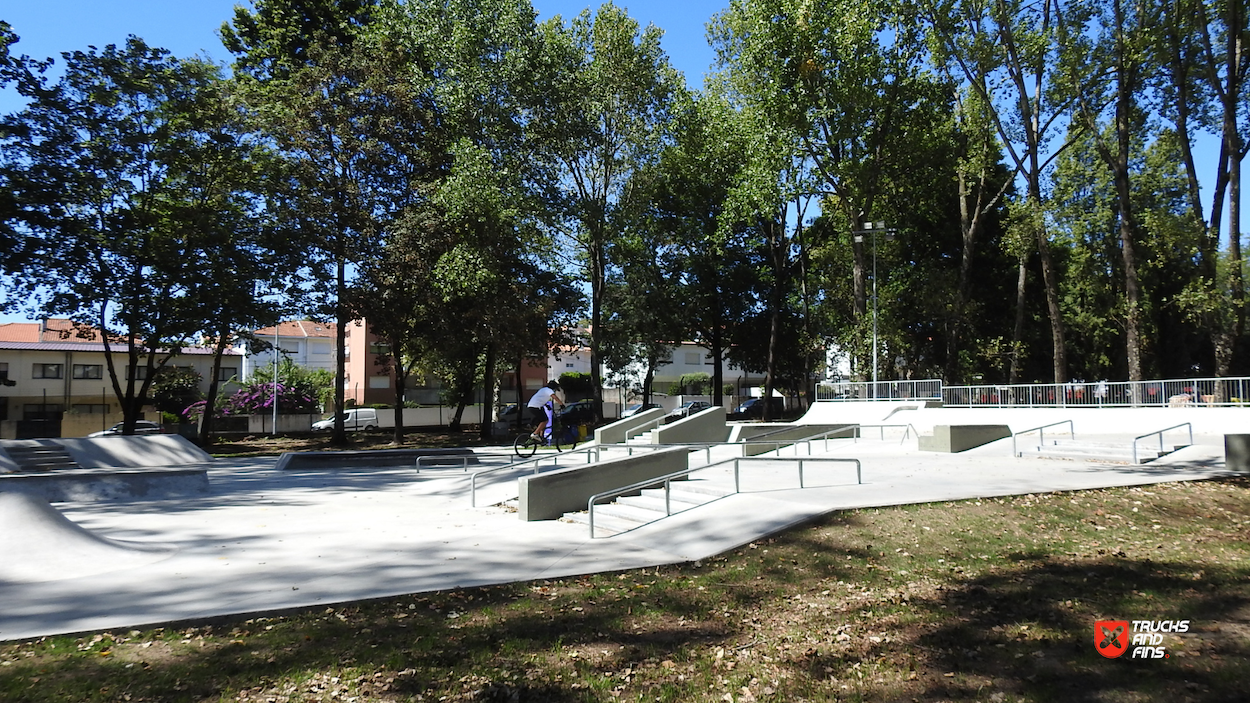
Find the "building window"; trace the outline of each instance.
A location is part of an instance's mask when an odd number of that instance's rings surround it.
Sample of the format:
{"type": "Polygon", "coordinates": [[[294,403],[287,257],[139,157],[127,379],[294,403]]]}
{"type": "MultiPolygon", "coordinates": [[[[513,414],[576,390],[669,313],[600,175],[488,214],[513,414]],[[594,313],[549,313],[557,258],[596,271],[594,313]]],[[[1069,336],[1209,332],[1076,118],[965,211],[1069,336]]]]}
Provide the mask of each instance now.
{"type": "Polygon", "coordinates": [[[377,355],[390,355],[390,347],[388,343],[376,342],[369,346],[370,353],[377,355]]]}
{"type": "Polygon", "coordinates": [[[228,382],[237,375],[238,371],[237,367],[220,367],[218,371],[218,382],[228,382]]]}
{"type": "Polygon", "coordinates": [[[390,388],[391,385],[389,376],[373,376],[369,378],[369,389],[381,389],[390,388]]]}
{"type": "Polygon", "coordinates": [[[63,378],[63,364],[33,364],[32,377],[36,379],[58,379],[63,378]]]}
{"type": "Polygon", "coordinates": [[[73,379],[103,379],[102,373],[103,365],[73,364],[73,379]]]}
{"type": "Polygon", "coordinates": [[[8,362],[0,362],[0,381],[4,381],[8,380],[8,362]]]}
{"type": "Polygon", "coordinates": [[[685,364],[691,366],[696,366],[700,364],[698,352],[685,352],[685,364]]]}
{"type": "Polygon", "coordinates": [[[566,368],[571,369],[575,368],[575,365],[572,363],[566,363],[566,368]]]}
{"type": "Polygon", "coordinates": [[[136,366],[134,367],[127,367],[127,379],[144,380],[148,377],[148,366],[136,366]]]}
{"type": "Polygon", "coordinates": [[[104,414],[108,412],[109,408],[108,404],[73,404],[71,407],[71,412],[78,414],[104,414]]]}
{"type": "Polygon", "coordinates": [[[60,419],[63,409],[62,404],[25,404],[23,410],[23,420],[55,420],[60,419]]]}
{"type": "Polygon", "coordinates": [[[315,343],[310,343],[310,354],[321,356],[331,354],[331,345],[327,343],[313,342],[315,343]]]}

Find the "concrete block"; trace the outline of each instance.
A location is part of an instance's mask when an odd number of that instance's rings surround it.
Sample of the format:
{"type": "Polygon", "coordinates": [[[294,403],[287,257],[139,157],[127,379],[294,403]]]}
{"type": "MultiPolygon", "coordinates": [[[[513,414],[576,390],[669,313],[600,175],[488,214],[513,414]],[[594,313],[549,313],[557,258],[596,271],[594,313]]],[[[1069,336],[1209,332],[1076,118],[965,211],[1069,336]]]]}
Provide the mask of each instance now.
{"type": "Polygon", "coordinates": [[[683,470],[688,467],[688,450],[681,448],[670,448],[597,463],[560,469],[520,478],[518,512],[521,520],[528,521],[557,519],[565,513],[586,509],[589,498],[595,494],[683,470]]]}
{"type": "MultiPolygon", "coordinates": [[[[134,436],[111,436],[95,438],[63,438],[39,440],[14,440],[15,444],[35,442],[64,449],[78,466],[86,469],[101,468],[173,467],[211,463],[214,458],[188,440],[178,435],[138,435],[134,436]]],[[[6,442],[0,442],[0,453],[4,452],[6,442]]]]}
{"type": "Polygon", "coordinates": [[[726,442],[730,431],[726,421],[726,410],[722,407],[712,407],[667,425],[660,425],[652,435],[654,444],[673,444],[707,442],[726,442]]]}
{"type": "Polygon", "coordinates": [[[918,440],[918,449],[926,451],[953,453],[965,451],[1012,435],[1010,427],[1006,425],[935,425],[932,435],[919,435],[918,440]]]}
{"type": "Polygon", "coordinates": [[[1225,464],[1227,469],[1235,471],[1250,472],[1250,434],[1225,434],[1225,464]]]}
{"type": "Polygon", "coordinates": [[[170,470],[148,469],[135,471],[79,470],[40,474],[15,474],[0,476],[0,493],[21,493],[37,497],[50,502],[86,502],[135,499],[149,500],[204,495],[210,490],[206,469],[178,469],[170,470]]]}
{"type": "Polygon", "coordinates": [[[596,429],[594,434],[596,444],[601,445],[624,443],[633,434],[637,434],[636,429],[654,422],[663,417],[667,412],[662,408],[653,408],[596,429]]]}

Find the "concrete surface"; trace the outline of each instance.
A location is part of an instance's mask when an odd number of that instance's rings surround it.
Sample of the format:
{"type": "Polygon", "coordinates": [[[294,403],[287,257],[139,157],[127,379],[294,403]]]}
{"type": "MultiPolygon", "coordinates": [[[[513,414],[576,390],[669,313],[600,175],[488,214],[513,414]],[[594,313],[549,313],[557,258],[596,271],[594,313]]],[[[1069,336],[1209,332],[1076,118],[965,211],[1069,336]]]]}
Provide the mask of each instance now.
{"type": "MultiPolygon", "coordinates": [[[[1195,444],[1147,465],[1013,458],[1010,438],[952,455],[918,452],[915,441],[835,440],[811,445],[814,455],[856,457],[863,461],[863,485],[842,465],[807,469],[808,480],[817,487],[799,489],[792,465],[757,461],[742,472],[744,491],[613,537],[591,540],[586,527],[562,521],[524,522],[502,502],[518,496],[518,477],[533,474],[532,468],[501,471],[479,482],[478,508],[470,508],[468,476],[461,469],[361,468],[336,471],[277,471],[274,459],[218,460],[208,469],[210,493],[191,498],[62,504],[59,512],[90,535],[127,549],[178,550],[166,558],[134,564],[115,563],[113,570],[74,578],[21,557],[32,572],[0,584],[0,640],[12,640],[53,634],[129,627],[223,615],[259,612],[485,584],[537,580],[690,561],[709,557],[836,510],[1005,495],[1199,479],[1226,475],[1222,437],[1195,432],[1195,444]],[[55,579],[31,584],[29,578],[55,579]]],[[[54,541],[73,527],[44,515],[49,528],[18,540],[2,529],[0,538],[31,552],[57,551],[54,541]]],[[[502,447],[496,454],[477,452],[485,466],[502,466],[512,459],[502,447]]],[[[733,481],[729,468],[719,467],[704,471],[706,480],[733,481]]],[[[1107,415],[1105,425],[1130,426],[1134,423],[1107,415]]],[[[605,451],[604,459],[624,455],[624,449],[605,451]]]]}

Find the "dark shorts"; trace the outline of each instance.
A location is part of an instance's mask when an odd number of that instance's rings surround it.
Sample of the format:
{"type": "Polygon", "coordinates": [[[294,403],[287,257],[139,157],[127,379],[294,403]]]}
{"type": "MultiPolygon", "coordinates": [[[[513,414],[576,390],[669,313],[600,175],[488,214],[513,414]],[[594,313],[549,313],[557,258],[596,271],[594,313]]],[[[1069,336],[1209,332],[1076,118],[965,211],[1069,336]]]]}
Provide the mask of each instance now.
{"type": "Polygon", "coordinates": [[[527,411],[530,423],[535,426],[540,423],[546,421],[547,417],[545,409],[542,407],[527,407],[527,411]]]}

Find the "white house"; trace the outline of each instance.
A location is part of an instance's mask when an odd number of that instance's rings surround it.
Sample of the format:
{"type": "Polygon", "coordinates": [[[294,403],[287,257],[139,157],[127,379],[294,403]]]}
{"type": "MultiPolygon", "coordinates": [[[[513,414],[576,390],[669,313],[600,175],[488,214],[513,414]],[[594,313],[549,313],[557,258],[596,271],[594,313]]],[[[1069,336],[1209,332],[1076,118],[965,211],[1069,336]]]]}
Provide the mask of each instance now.
{"type": "MultiPolygon", "coordinates": [[[[300,320],[280,322],[276,329],[272,326],[254,331],[256,336],[272,344],[276,343],[283,358],[289,359],[297,365],[312,369],[335,370],[335,324],[300,320]]],[[[257,367],[268,368],[274,365],[273,351],[269,347],[251,354],[246,343],[240,343],[235,350],[243,356],[242,381],[250,380],[257,367]]]]}

